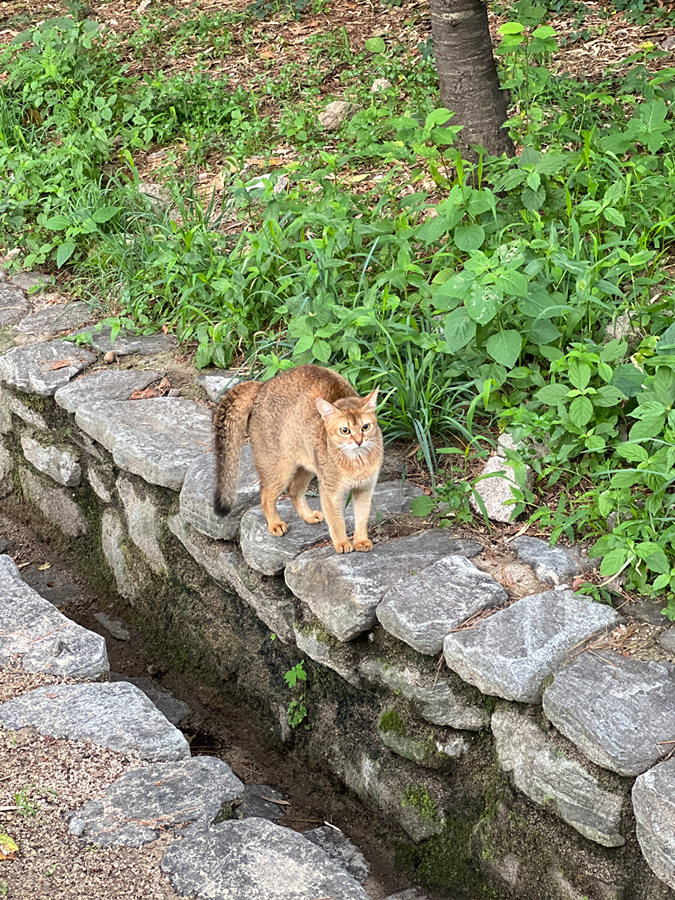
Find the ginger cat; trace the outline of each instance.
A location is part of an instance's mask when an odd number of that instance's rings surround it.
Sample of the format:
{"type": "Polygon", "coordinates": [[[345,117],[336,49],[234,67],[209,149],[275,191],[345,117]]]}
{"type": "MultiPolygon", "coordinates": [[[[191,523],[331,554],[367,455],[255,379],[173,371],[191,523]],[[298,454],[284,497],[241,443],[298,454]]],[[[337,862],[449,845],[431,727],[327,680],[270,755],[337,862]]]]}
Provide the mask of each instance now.
{"type": "Polygon", "coordinates": [[[326,520],[337,553],[372,550],[372,543],[366,534],[372,495],[383,459],[383,441],[375,413],[378,388],[362,399],[341,375],[316,365],[303,365],[280,373],[268,382],[243,382],[232,388],[219,403],[214,415],[216,479],[214,510],[219,515],[227,514],[236,500],[240,450],[249,435],[261,488],[261,506],[271,533],[279,537],[287,532],[289,526],[281,520],[276,505],[279,495],[287,489],[296,511],[305,522],[312,524],[326,520]],[[314,474],[318,477],[322,512],[311,510],[304,494],[314,474]],[[345,500],[352,492],[355,521],[354,544],[347,537],[344,516],[345,500]]]}

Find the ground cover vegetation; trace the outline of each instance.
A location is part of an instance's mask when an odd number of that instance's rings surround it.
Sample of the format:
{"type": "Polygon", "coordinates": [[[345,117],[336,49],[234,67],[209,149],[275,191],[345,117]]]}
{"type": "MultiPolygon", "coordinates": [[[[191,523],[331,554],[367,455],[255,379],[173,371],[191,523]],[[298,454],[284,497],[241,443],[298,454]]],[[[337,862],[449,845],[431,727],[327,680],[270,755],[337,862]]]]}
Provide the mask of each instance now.
{"type": "MultiPolygon", "coordinates": [[[[194,353],[197,367],[246,365],[265,378],[290,365],[313,362],[335,367],[363,391],[383,386],[382,420],[387,438],[413,438],[433,479],[434,494],[418,503],[418,513],[465,523],[475,480],[474,459],[487,456],[499,430],[508,428],[526,449],[509,454],[519,481],[513,507],[554,539],[595,536],[604,582],[621,573],[627,589],[662,597],[670,618],[675,619],[675,328],[671,255],[675,221],[675,129],[670,105],[675,95],[675,70],[652,42],[591,78],[566,73],[553,63],[559,43],[585,40],[586,7],[561,0],[537,7],[529,0],[499,6],[499,75],[511,98],[509,127],[518,155],[465,161],[456,149],[458,131],[440,104],[431,43],[414,39],[414,11],[397,34],[352,37],[344,24],[322,31],[315,24],[331,10],[327,0],[261,2],[211,11],[156,3],[133,15],[133,26],[123,31],[97,21],[75,0],[63,15],[37,23],[26,14],[8,18],[13,36],[0,53],[0,244],[21,249],[13,265],[49,269],[120,327],[172,331],[194,353]],[[302,57],[277,65],[272,34],[281,21],[302,35],[302,57]],[[317,114],[334,95],[353,104],[340,132],[322,132],[317,114]],[[211,64],[235,58],[254,62],[247,77],[211,74],[211,64]],[[166,195],[149,197],[140,171],[152,156],[166,195]],[[538,482],[526,488],[524,462],[534,466],[538,482]],[[564,16],[564,39],[549,22],[564,16]],[[387,80],[379,93],[370,92],[377,78],[387,80]]],[[[628,9],[638,20],[648,15],[640,0],[628,9]]]]}

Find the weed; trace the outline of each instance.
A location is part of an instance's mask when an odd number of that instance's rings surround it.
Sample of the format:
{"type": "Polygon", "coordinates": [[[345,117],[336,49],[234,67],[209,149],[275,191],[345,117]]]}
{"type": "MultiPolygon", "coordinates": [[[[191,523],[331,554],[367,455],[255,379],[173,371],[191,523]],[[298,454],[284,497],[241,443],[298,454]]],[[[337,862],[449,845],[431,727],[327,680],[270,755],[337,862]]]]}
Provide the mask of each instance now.
{"type": "Polygon", "coordinates": [[[295,728],[304,721],[308,713],[305,703],[307,674],[304,669],[304,660],[302,660],[286,672],[284,677],[290,689],[300,688],[296,693],[297,694],[289,703],[287,714],[288,722],[291,728],[295,728]]]}

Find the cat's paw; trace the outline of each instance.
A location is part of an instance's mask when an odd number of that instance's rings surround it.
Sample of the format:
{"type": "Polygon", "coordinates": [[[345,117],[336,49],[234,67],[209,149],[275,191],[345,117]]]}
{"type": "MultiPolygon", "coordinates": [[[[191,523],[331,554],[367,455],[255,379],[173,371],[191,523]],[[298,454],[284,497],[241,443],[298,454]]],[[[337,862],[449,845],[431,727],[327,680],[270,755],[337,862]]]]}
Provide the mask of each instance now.
{"type": "Polygon", "coordinates": [[[353,546],[351,541],[347,540],[336,542],[334,542],[334,546],[337,553],[347,553],[352,552],[353,546]]]}
{"type": "Polygon", "coordinates": [[[280,520],[267,525],[271,534],[278,536],[282,536],[287,533],[288,529],[288,524],[280,520]]]}
{"type": "Polygon", "coordinates": [[[311,524],[316,524],[320,523],[324,521],[324,516],[322,512],[317,510],[318,511],[313,511],[308,515],[302,517],[306,523],[311,524]]]}
{"type": "Polygon", "coordinates": [[[359,539],[354,541],[354,550],[362,552],[367,552],[371,550],[373,546],[372,541],[366,538],[367,539],[359,539]]]}

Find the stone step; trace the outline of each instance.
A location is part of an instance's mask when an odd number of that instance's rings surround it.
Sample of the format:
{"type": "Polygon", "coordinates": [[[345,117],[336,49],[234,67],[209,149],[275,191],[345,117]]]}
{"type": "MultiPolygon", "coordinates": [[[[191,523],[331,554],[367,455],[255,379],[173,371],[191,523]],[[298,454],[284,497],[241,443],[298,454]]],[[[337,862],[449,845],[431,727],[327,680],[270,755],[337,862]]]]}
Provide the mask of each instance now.
{"type": "Polygon", "coordinates": [[[123,469],[144,478],[147,482],[180,491],[187,471],[191,463],[210,449],[212,440],[211,412],[197,402],[180,398],[154,398],[134,401],[94,401],[82,404],[76,410],[76,422],[83,431],[110,451],[116,464],[123,469]]]}
{"type": "Polygon", "coordinates": [[[9,386],[25,393],[33,393],[42,396],[53,396],[58,389],[66,384],[85,367],[96,361],[95,355],[72,343],[61,340],[55,340],[47,342],[13,348],[0,357],[0,380],[9,386]]]}
{"type": "Polygon", "coordinates": [[[20,288],[4,282],[0,284],[0,328],[18,324],[24,318],[29,314],[33,306],[33,302],[27,296],[20,288]]]}
{"type": "Polygon", "coordinates": [[[190,757],[189,745],[180,731],[170,724],[149,699],[134,685],[121,683],[88,683],[71,685],[59,684],[38,688],[0,705],[0,724],[6,728],[15,730],[28,726],[35,726],[41,734],[76,740],[89,740],[93,743],[138,758],[156,761],[169,761],[190,757]]]}
{"type": "Polygon", "coordinates": [[[157,355],[166,351],[175,349],[177,342],[174,336],[161,333],[150,335],[137,335],[123,330],[119,332],[114,341],[111,341],[111,334],[112,330],[110,326],[103,326],[98,330],[92,326],[72,333],[76,335],[87,333],[91,335],[91,344],[100,353],[104,354],[112,351],[117,356],[123,356],[135,354],[146,356],[157,355]]]}
{"type": "Polygon", "coordinates": [[[442,651],[445,636],[473,615],[483,610],[503,605],[508,599],[507,591],[491,576],[477,569],[475,565],[462,556],[447,556],[426,568],[419,574],[406,579],[386,592],[376,612],[379,621],[387,631],[421,653],[436,656],[442,651]]]}
{"type": "Polygon", "coordinates": [[[553,682],[544,693],[544,709],[550,721],[589,758],[601,766],[625,776],[639,775],[658,762],[673,749],[675,738],[675,665],[663,662],[646,662],[630,659],[610,651],[584,652],[570,665],[557,672],[553,682]]]}
{"type": "Polygon", "coordinates": [[[530,566],[539,580],[547,584],[557,585],[570,580],[589,571],[593,568],[592,562],[571,550],[567,550],[559,546],[550,547],[546,541],[522,535],[514,539],[511,545],[516,550],[518,561],[530,566]]]}
{"type": "Polygon", "coordinates": [[[447,665],[468,682],[486,694],[527,703],[540,703],[543,681],[566,661],[567,657],[581,642],[622,622],[622,617],[612,609],[569,591],[553,590],[523,598],[504,610],[498,611],[472,628],[448,634],[444,641],[444,654],[447,665]]]}
{"type": "Polygon", "coordinates": [[[209,827],[195,825],[183,839],[170,845],[164,853],[162,867],[178,894],[199,898],[217,898],[221,900],[250,900],[255,897],[271,900],[368,900],[367,894],[357,881],[323,851],[300,834],[261,818],[249,818],[242,821],[228,821],[209,827]]]}
{"type": "Polygon", "coordinates": [[[143,692],[172,725],[177,727],[191,715],[193,709],[186,703],[178,699],[170,691],[163,689],[160,685],[148,678],[142,677],[128,677],[111,672],[110,682],[125,682],[133,685],[143,692]]]}
{"type": "MultiPolygon", "coordinates": [[[[251,567],[264,574],[273,575],[282,571],[290,561],[312,546],[331,539],[327,523],[307,524],[297,515],[289,499],[277,503],[281,518],[289,524],[289,531],[281,537],[274,536],[269,531],[261,508],[257,507],[246,512],[241,520],[240,537],[242,551],[246,560],[251,567]]],[[[375,485],[369,521],[371,527],[381,520],[386,520],[408,511],[411,500],[422,493],[419,489],[404,482],[386,482],[375,485]]],[[[347,507],[345,519],[348,533],[354,530],[351,504],[347,507]]],[[[320,509],[320,500],[309,497],[310,506],[314,509],[320,509]]]]}
{"type": "Polygon", "coordinates": [[[155,840],[168,830],[199,821],[209,825],[221,814],[231,815],[233,803],[243,795],[244,786],[226,763],[214,757],[199,756],[178,762],[169,762],[127,772],[105,790],[102,797],[88,802],[67,817],[70,832],[90,844],[102,847],[138,847],[155,840]]]}
{"type": "Polygon", "coordinates": [[[655,875],[675,891],[675,759],[670,759],[657,765],[637,778],[632,790],[633,809],[635,814],[637,837],[644,856],[655,875]]]}
{"type": "Polygon", "coordinates": [[[11,557],[2,554],[0,558],[0,667],[6,666],[14,657],[20,657],[20,667],[29,672],[43,672],[55,675],[77,677],[98,678],[110,671],[104,638],[72,622],[22,580],[17,567],[11,557]]]}
{"type": "Polygon", "coordinates": [[[57,390],[54,396],[55,402],[70,413],[75,413],[83,403],[98,401],[127,401],[135,391],[139,391],[163,377],[163,372],[156,370],[133,370],[102,371],[84,375],[57,390]]]}
{"type": "Polygon", "coordinates": [[[86,303],[78,301],[55,303],[38,309],[21,320],[15,327],[13,331],[16,344],[27,344],[40,339],[44,340],[79,327],[92,319],[93,315],[86,303]]]}
{"type": "Polygon", "coordinates": [[[355,552],[337,555],[332,545],[306,551],[289,562],[285,570],[286,583],[296,597],[305,601],[328,632],[341,641],[347,641],[373,626],[376,621],[376,609],[388,589],[401,580],[416,574],[438,560],[448,555],[475,554],[483,548],[477,543],[451,539],[444,530],[432,530],[376,544],[369,553],[355,552]]]}

